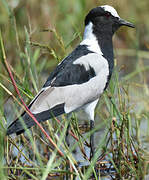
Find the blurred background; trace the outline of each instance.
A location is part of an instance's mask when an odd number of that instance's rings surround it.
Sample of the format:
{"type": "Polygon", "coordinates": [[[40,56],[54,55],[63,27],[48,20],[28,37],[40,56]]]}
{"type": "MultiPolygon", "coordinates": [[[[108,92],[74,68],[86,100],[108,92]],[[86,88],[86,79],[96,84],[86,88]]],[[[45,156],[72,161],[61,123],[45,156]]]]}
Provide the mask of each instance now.
{"type": "MultiPolygon", "coordinates": [[[[1,29],[4,42],[7,59],[11,65],[11,67],[22,94],[22,96],[27,103],[31,100],[42,86],[49,74],[62,59],[75,48],[77,44],[81,41],[84,29],[84,19],[86,14],[94,7],[106,4],[111,5],[116,9],[121,17],[133,23],[137,27],[134,29],[123,27],[113,37],[115,56],[115,68],[119,75],[119,83],[129,88],[129,101],[130,111],[133,115],[131,120],[135,119],[133,125],[139,127],[135,133],[136,137],[135,138],[140,142],[140,146],[146,151],[149,147],[149,1],[147,0],[127,0],[123,1],[117,0],[44,0],[0,0],[0,29],[1,29]]],[[[15,117],[14,109],[10,108],[13,106],[13,102],[8,94],[4,89],[0,87],[0,102],[1,110],[0,117],[4,116],[4,111],[8,122],[4,121],[5,126],[12,121],[15,117]]],[[[12,92],[16,95],[12,86],[6,70],[0,61],[0,82],[12,92]]],[[[97,115],[99,115],[100,110],[103,104],[97,109],[97,115]]],[[[103,117],[107,115],[105,110],[103,117]]]]}

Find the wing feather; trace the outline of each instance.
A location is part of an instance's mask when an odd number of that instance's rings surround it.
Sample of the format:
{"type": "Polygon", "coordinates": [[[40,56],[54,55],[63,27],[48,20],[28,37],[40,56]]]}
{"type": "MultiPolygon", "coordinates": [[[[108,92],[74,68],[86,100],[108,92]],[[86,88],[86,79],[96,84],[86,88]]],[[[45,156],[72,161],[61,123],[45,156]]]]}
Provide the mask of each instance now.
{"type": "MultiPolygon", "coordinates": [[[[84,46],[79,46],[67,57],[59,64],[53,73],[49,77],[44,85],[42,89],[36,96],[30,104],[29,107],[31,111],[40,123],[41,122],[51,118],[53,114],[53,116],[57,116],[62,114],[71,112],[93,101],[98,98],[103,91],[106,85],[109,74],[108,62],[106,60],[103,56],[99,55],[88,50],[86,46],[82,45],[84,46]]],[[[24,132],[24,127],[19,118],[8,127],[7,134],[17,133],[18,134],[24,132]]],[[[28,129],[36,123],[25,113],[25,112],[22,114],[22,118],[28,129]]]]}

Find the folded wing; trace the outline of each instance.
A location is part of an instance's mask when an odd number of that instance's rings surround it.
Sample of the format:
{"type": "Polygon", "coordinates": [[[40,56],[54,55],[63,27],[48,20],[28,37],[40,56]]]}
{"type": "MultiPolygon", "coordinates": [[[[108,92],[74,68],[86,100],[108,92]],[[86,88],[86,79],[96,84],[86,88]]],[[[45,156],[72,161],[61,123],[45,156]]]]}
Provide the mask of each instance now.
{"type": "MultiPolygon", "coordinates": [[[[55,117],[64,113],[69,113],[95,100],[99,94],[103,92],[103,78],[106,83],[108,72],[105,74],[105,78],[101,76],[101,83],[100,80],[100,70],[103,75],[103,71],[108,70],[108,66],[106,60],[101,56],[92,52],[89,52],[86,48],[83,54],[76,52],[76,58],[71,54],[60,63],[55,70],[51,75],[41,90],[30,104],[29,106],[30,110],[34,115],[39,122],[42,122],[51,118],[55,116],[55,117]],[[97,79],[99,82],[98,84],[97,79]]],[[[14,133],[21,134],[25,129],[25,125],[27,129],[31,127],[36,124],[25,111],[21,116],[24,123],[22,123],[20,119],[15,120],[8,128],[7,133],[8,135],[14,133]]],[[[75,54],[75,51],[71,52],[75,54]]]]}

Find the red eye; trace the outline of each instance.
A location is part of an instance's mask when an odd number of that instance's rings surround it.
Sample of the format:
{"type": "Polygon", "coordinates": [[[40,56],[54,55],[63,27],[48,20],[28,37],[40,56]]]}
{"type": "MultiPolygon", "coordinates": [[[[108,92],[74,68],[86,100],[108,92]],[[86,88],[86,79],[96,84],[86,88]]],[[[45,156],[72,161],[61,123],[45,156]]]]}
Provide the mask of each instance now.
{"type": "Polygon", "coordinates": [[[112,15],[108,12],[106,12],[105,16],[108,18],[112,15]]]}

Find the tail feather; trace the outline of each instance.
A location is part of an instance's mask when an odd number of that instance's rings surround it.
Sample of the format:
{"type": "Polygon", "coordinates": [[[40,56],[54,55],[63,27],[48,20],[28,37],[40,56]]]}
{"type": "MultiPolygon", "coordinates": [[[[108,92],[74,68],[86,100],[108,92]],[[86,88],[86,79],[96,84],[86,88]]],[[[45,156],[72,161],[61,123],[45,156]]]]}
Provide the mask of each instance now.
{"type": "MultiPolygon", "coordinates": [[[[21,117],[22,118],[18,118],[8,127],[7,131],[7,135],[9,135],[15,133],[18,135],[22,133],[27,129],[32,127],[32,126],[36,125],[36,124],[32,118],[26,113],[23,113],[21,117]]],[[[41,112],[37,114],[33,114],[39,123],[47,120],[53,117],[55,117],[65,113],[64,108],[64,104],[60,104],[58,105],[57,105],[49,110],[41,112]]]]}

